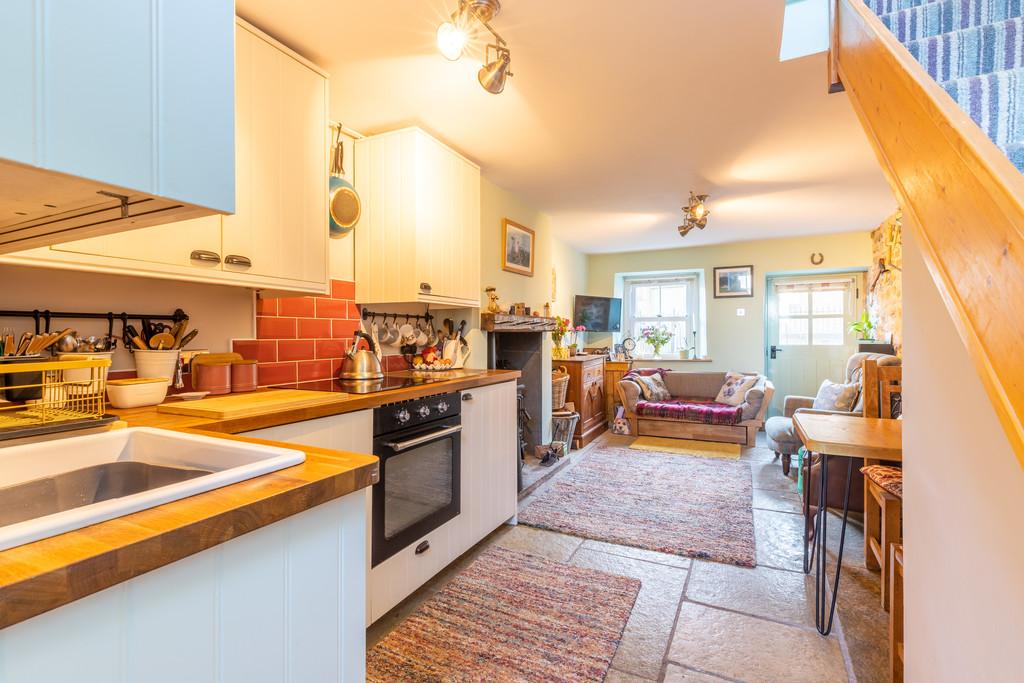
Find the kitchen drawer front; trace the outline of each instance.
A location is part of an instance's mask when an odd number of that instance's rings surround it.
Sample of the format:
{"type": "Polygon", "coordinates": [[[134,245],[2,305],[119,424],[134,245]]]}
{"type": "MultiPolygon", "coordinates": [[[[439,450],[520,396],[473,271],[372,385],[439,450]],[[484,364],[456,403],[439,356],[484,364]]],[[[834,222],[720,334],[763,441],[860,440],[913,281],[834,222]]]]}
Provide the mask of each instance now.
{"type": "Polygon", "coordinates": [[[460,518],[456,517],[405,548],[370,570],[368,585],[369,597],[369,623],[374,622],[447,566],[453,558],[451,557],[450,538],[454,524],[460,518]],[[415,552],[424,543],[429,543],[429,549],[420,553],[415,552]]]}

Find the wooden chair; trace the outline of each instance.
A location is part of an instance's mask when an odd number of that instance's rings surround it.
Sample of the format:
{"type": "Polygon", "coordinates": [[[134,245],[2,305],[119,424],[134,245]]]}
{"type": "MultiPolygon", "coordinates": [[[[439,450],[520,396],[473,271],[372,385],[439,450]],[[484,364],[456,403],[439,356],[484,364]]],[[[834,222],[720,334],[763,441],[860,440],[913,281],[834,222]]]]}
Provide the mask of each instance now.
{"type": "Polygon", "coordinates": [[[890,581],[892,589],[892,607],[890,611],[889,634],[891,680],[895,683],[903,682],[904,666],[904,634],[903,589],[904,582],[903,569],[903,544],[893,544],[891,551],[889,566],[890,570],[890,581]]]}
{"type": "MultiPolygon", "coordinates": [[[[890,581],[889,561],[892,545],[902,542],[902,469],[884,464],[880,461],[865,459],[865,466],[860,470],[865,476],[864,500],[865,522],[865,561],[867,568],[881,570],[881,601],[883,609],[889,612],[892,587],[890,581]]],[[[901,366],[879,366],[875,360],[865,360],[863,365],[864,381],[864,416],[891,419],[898,417],[901,408],[901,366]]]]}

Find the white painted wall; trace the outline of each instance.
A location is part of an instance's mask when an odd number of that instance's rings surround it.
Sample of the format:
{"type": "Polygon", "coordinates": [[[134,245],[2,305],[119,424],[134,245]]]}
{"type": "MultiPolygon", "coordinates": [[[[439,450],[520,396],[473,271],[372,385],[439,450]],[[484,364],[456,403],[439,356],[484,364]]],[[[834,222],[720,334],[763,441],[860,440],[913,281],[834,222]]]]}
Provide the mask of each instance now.
{"type": "MultiPolygon", "coordinates": [[[[13,310],[45,309],[78,312],[171,313],[180,306],[190,317],[190,327],[201,331],[189,348],[206,348],[214,352],[229,351],[231,338],[252,338],[255,332],[253,291],[244,288],[82,272],[2,265],[0,269],[0,309],[13,310]]],[[[83,336],[106,334],[107,320],[76,320],[54,319],[53,328],[73,327],[83,336]]],[[[32,318],[0,318],[0,329],[10,327],[17,332],[32,331],[32,318]]],[[[113,370],[134,370],[134,360],[120,345],[113,359],[113,370]]],[[[114,328],[115,335],[120,335],[121,327],[119,321],[114,328]]],[[[138,329],[138,320],[132,322],[138,329]]]]}
{"type": "Polygon", "coordinates": [[[904,293],[905,491],[904,528],[906,573],[906,681],[1021,681],[1022,672],[1020,649],[1024,636],[1024,538],[1019,526],[1024,513],[1024,470],[1012,451],[979,379],[908,229],[904,231],[904,293]]]}

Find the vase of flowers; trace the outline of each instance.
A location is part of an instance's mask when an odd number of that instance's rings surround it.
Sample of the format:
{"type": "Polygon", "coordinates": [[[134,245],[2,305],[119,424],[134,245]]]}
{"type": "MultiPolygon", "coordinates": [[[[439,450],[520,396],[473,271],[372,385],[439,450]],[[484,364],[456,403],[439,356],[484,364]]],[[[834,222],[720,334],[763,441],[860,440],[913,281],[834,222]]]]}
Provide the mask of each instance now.
{"type": "Polygon", "coordinates": [[[577,353],[578,345],[578,339],[581,332],[585,332],[586,330],[585,326],[580,325],[572,327],[570,322],[570,327],[567,333],[569,343],[568,345],[569,355],[574,357],[577,353]]]}
{"type": "Polygon", "coordinates": [[[565,359],[569,357],[569,350],[563,345],[566,335],[574,329],[570,320],[557,316],[555,318],[555,329],[551,333],[554,346],[552,353],[553,359],[565,359]]]}
{"type": "Polygon", "coordinates": [[[641,330],[641,338],[651,345],[653,349],[653,359],[661,359],[661,349],[673,339],[673,333],[665,327],[658,325],[650,325],[641,330]]]}

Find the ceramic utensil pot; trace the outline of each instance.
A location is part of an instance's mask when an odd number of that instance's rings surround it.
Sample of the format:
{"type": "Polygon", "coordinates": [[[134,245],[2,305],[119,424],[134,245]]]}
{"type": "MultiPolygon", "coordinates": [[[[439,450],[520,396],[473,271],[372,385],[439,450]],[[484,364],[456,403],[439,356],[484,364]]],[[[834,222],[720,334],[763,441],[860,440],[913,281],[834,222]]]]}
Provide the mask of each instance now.
{"type": "Polygon", "coordinates": [[[168,385],[172,383],[180,354],[180,350],[135,350],[134,355],[136,367],[136,374],[140,377],[152,378],[157,377],[165,377],[168,385]]]}

